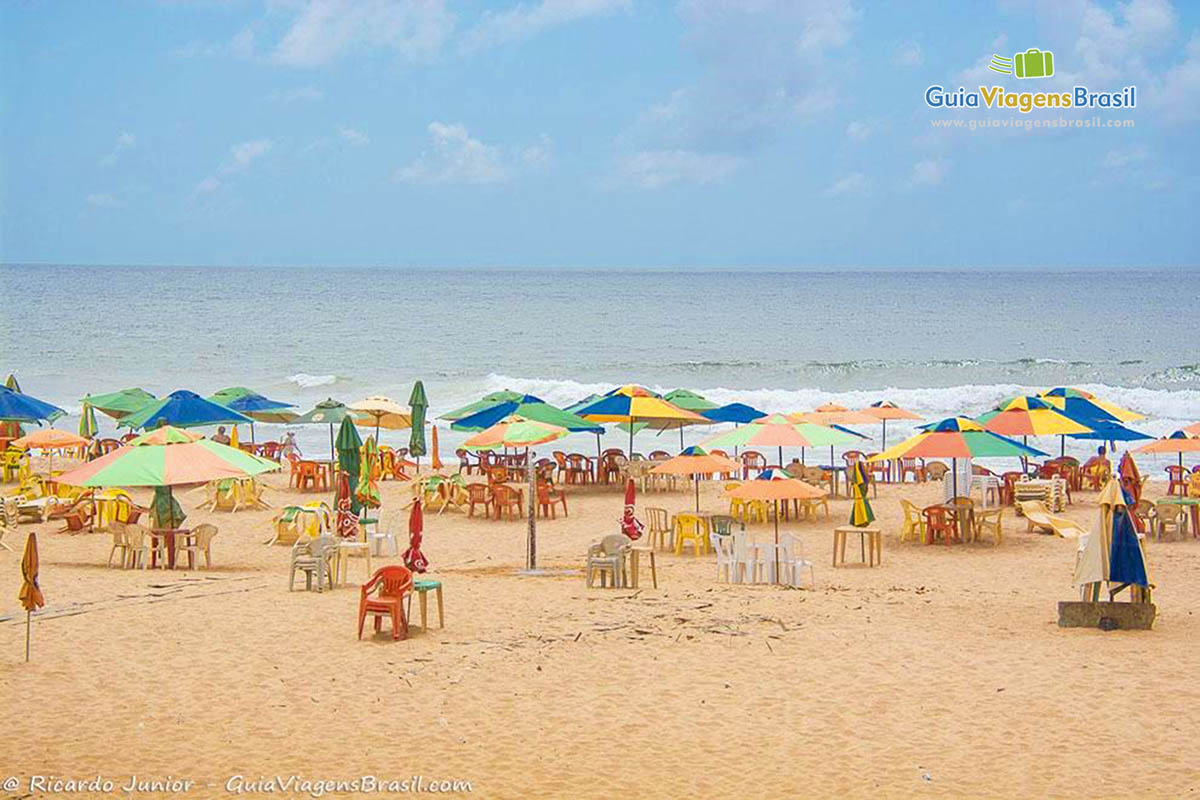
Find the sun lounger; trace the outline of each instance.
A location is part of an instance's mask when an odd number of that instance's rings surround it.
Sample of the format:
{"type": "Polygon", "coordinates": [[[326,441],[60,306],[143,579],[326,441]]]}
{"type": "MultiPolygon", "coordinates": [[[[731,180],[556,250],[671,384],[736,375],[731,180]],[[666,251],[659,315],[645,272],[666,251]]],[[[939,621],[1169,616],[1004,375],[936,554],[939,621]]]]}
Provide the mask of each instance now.
{"type": "Polygon", "coordinates": [[[1076,522],[1067,518],[1051,514],[1044,504],[1039,501],[1019,501],[1018,505],[1028,522],[1028,530],[1032,532],[1035,528],[1046,529],[1060,537],[1074,539],[1087,534],[1087,530],[1076,522]]]}

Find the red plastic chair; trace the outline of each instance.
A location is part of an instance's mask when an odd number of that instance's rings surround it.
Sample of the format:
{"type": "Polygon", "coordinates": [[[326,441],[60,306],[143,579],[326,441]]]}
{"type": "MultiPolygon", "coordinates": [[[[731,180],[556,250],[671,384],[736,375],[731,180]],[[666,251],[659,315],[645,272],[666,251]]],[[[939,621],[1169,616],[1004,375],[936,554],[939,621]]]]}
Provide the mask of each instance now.
{"type": "Polygon", "coordinates": [[[1170,465],[1165,468],[1168,475],[1169,482],[1167,492],[1168,496],[1177,494],[1180,496],[1186,496],[1187,490],[1189,471],[1187,468],[1179,465],[1170,465]]]}
{"type": "Polygon", "coordinates": [[[511,521],[519,517],[524,517],[524,510],[519,491],[503,484],[497,484],[490,487],[492,502],[497,519],[506,518],[511,521]]]}
{"type": "Polygon", "coordinates": [[[935,505],[924,508],[922,513],[926,521],[926,544],[932,544],[940,535],[948,546],[957,536],[957,530],[949,509],[941,505],[935,505]]]}
{"type": "Polygon", "coordinates": [[[408,623],[404,608],[404,597],[413,590],[413,577],[411,571],[406,567],[398,565],[390,565],[378,569],[368,581],[360,587],[360,598],[358,614],[358,638],[361,639],[365,618],[369,614],[374,616],[374,629],[377,634],[381,631],[382,617],[387,616],[391,618],[392,624],[393,640],[408,637],[408,623]],[[372,596],[377,589],[377,594],[372,596]]]}
{"type": "Polygon", "coordinates": [[[474,510],[476,505],[482,505],[484,510],[484,518],[490,517],[492,502],[488,485],[477,483],[471,483],[466,485],[468,500],[468,517],[474,517],[474,510]]]}
{"type": "Polygon", "coordinates": [[[561,504],[565,516],[569,516],[565,492],[554,490],[548,483],[537,483],[537,499],[541,516],[556,519],[555,506],[561,504]]]}
{"type": "Polygon", "coordinates": [[[906,475],[911,474],[913,475],[914,482],[920,483],[925,481],[925,471],[923,467],[918,465],[916,458],[901,458],[899,469],[898,482],[903,483],[906,475]]]}
{"type": "Polygon", "coordinates": [[[747,450],[740,454],[739,459],[742,465],[742,476],[743,480],[750,479],[752,470],[756,475],[767,467],[767,463],[766,458],[759,452],[747,450]]]}

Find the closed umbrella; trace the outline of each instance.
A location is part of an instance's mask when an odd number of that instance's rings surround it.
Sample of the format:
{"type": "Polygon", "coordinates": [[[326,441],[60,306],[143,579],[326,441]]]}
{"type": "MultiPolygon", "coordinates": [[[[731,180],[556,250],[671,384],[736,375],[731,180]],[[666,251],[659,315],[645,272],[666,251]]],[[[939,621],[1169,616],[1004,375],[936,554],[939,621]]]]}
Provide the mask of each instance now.
{"type": "Polygon", "coordinates": [[[440,471],[444,466],[440,456],[438,434],[438,428],[435,424],[431,429],[431,466],[434,471],[440,471]]]}
{"type": "Polygon", "coordinates": [[[45,602],[44,597],[39,585],[39,558],[36,532],[31,532],[27,537],[21,564],[22,583],[18,597],[27,614],[25,659],[27,663],[30,658],[31,615],[34,610],[44,607],[45,602]]]}
{"type": "Polygon", "coordinates": [[[353,493],[354,489],[358,484],[361,465],[361,452],[362,441],[351,419],[347,417],[342,420],[336,439],[336,446],[338,466],[340,470],[346,477],[350,495],[351,512],[357,516],[361,508],[361,503],[353,493]]]}
{"type": "Polygon", "coordinates": [[[88,439],[94,438],[98,432],[98,426],[94,408],[90,403],[85,401],[82,406],[81,416],[78,428],[79,435],[88,439]]]}
{"type": "Polygon", "coordinates": [[[14,373],[10,373],[5,380],[5,387],[17,392],[21,391],[19,383],[14,373]]]}
{"type": "Polygon", "coordinates": [[[626,483],[624,509],[621,525],[621,532],[633,542],[643,536],[644,526],[635,514],[636,492],[635,482],[632,478],[628,478],[626,483]]]}
{"type": "Polygon", "coordinates": [[[425,390],[422,382],[418,380],[414,384],[409,400],[409,404],[411,411],[411,421],[412,429],[410,438],[409,451],[413,456],[419,471],[419,462],[420,456],[426,454],[426,446],[424,428],[428,404],[425,390]]]}
{"type": "Polygon", "coordinates": [[[850,478],[853,494],[853,502],[850,514],[849,523],[856,527],[865,527],[876,519],[867,496],[868,486],[868,478],[865,463],[860,459],[854,464],[850,478]]]}
{"type": "Polygon", "coordinates": [[[361,449],[361,460],[358,480],[355,490],[355,496],[361,505],[370,508],[378,508],[381,504],[379,490],[374,477],[378,468],[379,454],[374,437],[369,436],[364,442],[361,449]]]}
{"type": "Polygon", "coordinates": [[[403,562],[413,573],[426,573],[428,566],[428,561],[420,548],[423,537],[423,504],[419,496],[413,504],[409,517],[409,546],[402,555],[403,562]]]}
{"type": "Polygon", "coordinates": [[[1102,584],[1108,583],[1110,599],[1125,586],[1131,587],[1131,600],[1135,602],[1150,602],[1151,584],[1142,546],[1137,538],[1129,508],[1129,501],[1117,480],[1110,480],[1101,493],[1099,500],[1099,520],[1076,559],[1073,583],[1081,588],[1081,599],[1087,602],[1099,602],[1102,584]],[[1115,589],[1111,588],[1113,584],[1120,584],[1115,589]]]}

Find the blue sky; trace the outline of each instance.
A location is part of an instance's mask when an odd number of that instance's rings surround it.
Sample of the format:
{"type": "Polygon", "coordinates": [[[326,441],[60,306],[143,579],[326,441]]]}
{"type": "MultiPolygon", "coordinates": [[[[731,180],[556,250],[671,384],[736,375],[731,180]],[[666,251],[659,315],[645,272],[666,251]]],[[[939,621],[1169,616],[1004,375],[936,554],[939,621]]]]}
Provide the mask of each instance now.
{"type": "MultiPolygon", "coordinates": [[[[1195,265],[1200,262],[1200,14],[1197,6],[1163,0],[961,3],[824,0],[532,0],[494,3],[417,0],[179,2],[0,3],[0,261],[141,264],[505,266],[1060,266],[1195,265]],[[1024,119],[1016,111],[934,111],[923,100],[930,84],[954,88],[1000,85],[1014,91],[1139,88],[1137,109],[1098,112],[1103,120],[1132,119],[1134,128],[934,129],[931,119],[1024,119]],[[1032,46],[1055,52],[1056,76],[1039,81],[1000,75],[985,68],[992,53],[1009,56],[1032,46]]],[[[1088,118],[1097,112],[1055,110],[1029,117],[1088,118]]]]}

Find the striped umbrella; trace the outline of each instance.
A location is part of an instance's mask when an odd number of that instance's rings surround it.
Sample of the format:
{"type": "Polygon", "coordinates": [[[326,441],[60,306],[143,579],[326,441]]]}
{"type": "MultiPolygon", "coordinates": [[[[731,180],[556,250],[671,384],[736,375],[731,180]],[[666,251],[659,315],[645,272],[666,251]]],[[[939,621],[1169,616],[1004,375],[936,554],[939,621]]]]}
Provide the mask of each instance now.
{"type": "Polygon", "coordinates": [[[1123,423],[1143,419],[1144,415],[1104,400],[1089,392],[1071,387],[1057,387],[1044,392],[1040,396],[1071,417],[1077,419],[1081,417],[1103,420],[1109,420],[1123,423]]]}
{"type": "Polygon", "coordinates": [[[515,392],[507,389],[485,395],[479,400],[441,415],[441,419],[453,422],[477,413],[500,403],[519,401],[524,395],[519,392],[515,392]]]}
{"type": "Polygon", "coordinates": [[[646,422],[657,428],[666,429],[698,424],[712,424],[712,421],[695,412],[680,408],[645,388],[637,385],[629,384],[617,388],[573,411],[577,415],[592,422],[631,423],[629,431],[629,455],[632,459],[634,431],[632,424],[646,422]]]}
{"type": "Polygon", "coordinates": [[[98,432],[98,427],[94,407],[86,400],[83,404],[78,430],[79,435],[88,439],[94,438],[98,432]]]}
{"type": "Polygon", "coordinates": [[[279,469],[277,463],[207,439],[198,438],[196,434],[169,425],[132,440],[129,444],[65,473],[57,478],[59,482],[67,485],[90,487],[153,487],[203,483],[214,480],[247,477],[279,469]]]}
{"type": "Polygon", "coordinates": [[[361,505],[370,508],[378,508],[381,503],[379,489],[374,477],[378,469],[379,453],[374,437],[368,436],[361,447],[361,463],[358,481],[355,490],[355,496],[361,505]]]}
{"type": "Polygon", "coordinates": [[[873,521],[875,517],[867,496],[868,484],[868,478],[865,464],[860,460],[855,462],[850,479],[853,492],[853,502],[849,519],[849,523],[856,527],[865,527],[873,521]]]}
{"type": "Polygon", "coordinates": [[[783,414],[772,414],[706,440],[702,444],[709,449],[724,449],[734,447],[778,447],[779,465],[782,466],[782,447],[801,447],[831,446],[840,445],[856,441],[858,437],[853,433],[810,422],[795,422],[783,414]]]}
{"type": "Polygon", "coordinates": [[[1027,444],[1027,436],[1060,436],[1061,452],[1065,454],[1065,435],[1092,433],[1093,428],[1073,419],[1058,411],[1047,399],[1034,396],[1017,396],[1004,401],[993,410],[979,416],[978,420],[987,431],[1007,436],[1022,436],[1027,444]]]}
{"type": "Polygon", "coordinates": [[[977,421],[964,417],[951,417],[924,427],[922,432],[870,458],[871,462],[907,458],[950,458],[955,462],[952,467],[954,495],[958,495],[956,462],[958,458],[977,457],[1012,457],[1045,456],[1043,452],[1013,440],[986,430],[977,421]]]}
{"type": "Polygon", "coordinates": [[[523,448],[559,439],[571,433],[566,428],[524,418],[519,415],[513,415],[469,438],[463,444],[464,448],[474,451],[501,449],[508,447],[523,448]]]}

